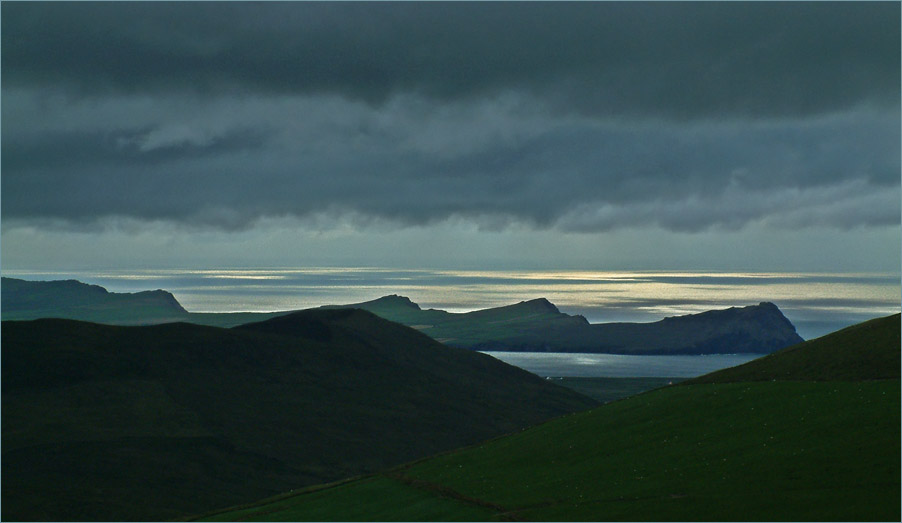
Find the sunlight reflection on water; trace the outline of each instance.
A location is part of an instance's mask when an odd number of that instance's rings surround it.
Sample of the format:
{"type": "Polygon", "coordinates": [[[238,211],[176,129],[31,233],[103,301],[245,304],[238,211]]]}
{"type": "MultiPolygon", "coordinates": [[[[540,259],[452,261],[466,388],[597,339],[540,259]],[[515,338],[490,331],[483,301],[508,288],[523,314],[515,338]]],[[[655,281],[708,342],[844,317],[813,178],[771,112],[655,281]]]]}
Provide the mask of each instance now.
{"type": "Polygon", "coordinates": [[[159,288],[171,291],[185,308],[194,312],[264,311],[303,309],[322,305],[358,303],[390,294],[405,295],[424,308],[437,308],[456,313],[511,304],[544,296],[567,314],[582,314],[592,323],[625,321],[648,322],[672,316],[769,301],[776,303],[806,339],[867,319],[900,311],[900,287],[898,274],[857,274],[625,271],[521,271],[421,270],[378,268],[315,267],[311,268],[279,268],[53,272],[3,270],[5,276],[43,280],[71,278],[103,286],[114,292],[131,292],[159,288]]]}
{"type": "Polygon", "coordinates": [[[509,364],[525,369],[543,377],[675,377],[686,378],[698,376],[717,370],[742,364],[762,356],[758,354],[732,354],[691,356],[693,355],[665,356],[652,355],[646,356],[601,354],[505,352],[483,352],[509,364]]]}

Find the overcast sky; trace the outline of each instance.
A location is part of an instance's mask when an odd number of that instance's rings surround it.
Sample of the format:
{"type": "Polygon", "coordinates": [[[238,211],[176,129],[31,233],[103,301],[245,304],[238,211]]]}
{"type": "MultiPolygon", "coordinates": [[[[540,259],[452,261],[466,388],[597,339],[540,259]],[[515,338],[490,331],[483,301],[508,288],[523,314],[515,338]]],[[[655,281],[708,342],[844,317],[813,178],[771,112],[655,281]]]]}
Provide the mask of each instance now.
{"type": "Polygon", "coordinates": [[[2,3],[2,264],[9,268],[293,266],[322,265],[425,267],[900,271],[900,3],[364,3],[6,3],[2,3]]]}

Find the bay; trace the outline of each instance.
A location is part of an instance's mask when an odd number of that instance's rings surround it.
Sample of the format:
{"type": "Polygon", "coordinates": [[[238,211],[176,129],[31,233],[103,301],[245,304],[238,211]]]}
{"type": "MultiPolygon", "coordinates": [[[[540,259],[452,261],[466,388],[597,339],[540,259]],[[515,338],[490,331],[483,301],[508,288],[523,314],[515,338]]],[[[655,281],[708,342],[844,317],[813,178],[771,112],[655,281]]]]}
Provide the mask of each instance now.
{"type": "Polygon", "coordinates": [[[762,356],[758,354],[676,355],[672,356],[650,355],[649,356],[604,354],[514,352],[484,351],[485,354],[543,377],[594,377],[617,378],[658,377],[687,378],[698,376],[722,369],[742,364],[762,356]]]}

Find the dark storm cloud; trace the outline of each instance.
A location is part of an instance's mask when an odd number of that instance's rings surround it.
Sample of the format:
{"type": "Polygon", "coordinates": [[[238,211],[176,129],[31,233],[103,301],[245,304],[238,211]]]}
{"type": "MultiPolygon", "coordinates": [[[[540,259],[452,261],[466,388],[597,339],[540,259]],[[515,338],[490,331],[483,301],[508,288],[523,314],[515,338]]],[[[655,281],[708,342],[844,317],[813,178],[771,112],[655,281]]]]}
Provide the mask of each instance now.
{"type": "Polygon", "coordinates": [[[246,227],[262,216],[353,215],[359,226],[380,218],[406,224],[427,224],[461,215],[489,228],[505,227],[513,222],[587,232],[653,224],[671,230],[697,231],[713,227],[737,229],[752,221],[770,220],[793,228],[815,225],[841,227],[898,224],[898,121],[878,115],[747,126],[720,124],[634,126],[581,123],[559,124],[546,129],[523,131],[534,122],[513,115],[495,131],[480,136],[481,120],[475,116],[443,123],[438,116],[416,123],[398,115],[403,110],[374,114],[364,109],[357,117],[341,116],[331,107],[318,116],[304,109],[309,121],[298,125],[292,113],[279,119],[272,115],[285,109],[257,104],[254,108],[267,123],[248,121],[240,115],[235,122],[205,123],[214,116],[200,114],[187,124],[172,115],[156,126],[141,122],[137,129],[98,132],[29,133],[34,141],[3,139],[3,218],[51,217],[84,221],[111,215],[174,220],[227,227],[246,227]],[[379,124],[388,114],[397,121],[379,124]]]}
{"type": "Polygon", "coordinates": [[[145,165],[159,165],[181,160],[196,159],[255,149],[263,145],[266,138],[259,130],[235,130],[224,136],[206,137],[183,134],[164,141],[159,138],[152,140],[156,135],[154,128],[144,128],[112,133],[103,132],[50,133],[28,140],[18,140],[14,137],[2,142],[2,168],[12,173],[22,170],[40,171],[45,170],[67,171],[75,164],[81,169],[109,166],[129,168],[145,165]]]}
{"type": "Polygon", "coordinates": [[[899,224],[899,14],[899,3],[236,3],[8,3],[2,3],[2,216],[4,220],[59,220],[82,228],[114,216],[234,229],[249,228],[262,218],[299,217],[315,228],[348,221],[357,226],[428,224],[461,217],[489,230],[515,225],[585,232],[653,225],[670,231],[737,230],[752,222],[787,228],[884,226],[899,224]]]}
{"type": "Polygon", "coordinates": [[[9,86],[52,85],[85,95],[117,92],[154,94],[164,90],[204,92],[259,92],[285,94],[334,94],[379,104],[400,93],[416,93],[441,100],[468,98],[508,90],[530,92],[562,108],[590,114],[686,118],[754,115],[777,116],[813,114],[863,103],[894,104],[898,102],[900,46],[899,3],[633,3],[261,3],[10,3],[2,5],[3,79],[9,86]]]}

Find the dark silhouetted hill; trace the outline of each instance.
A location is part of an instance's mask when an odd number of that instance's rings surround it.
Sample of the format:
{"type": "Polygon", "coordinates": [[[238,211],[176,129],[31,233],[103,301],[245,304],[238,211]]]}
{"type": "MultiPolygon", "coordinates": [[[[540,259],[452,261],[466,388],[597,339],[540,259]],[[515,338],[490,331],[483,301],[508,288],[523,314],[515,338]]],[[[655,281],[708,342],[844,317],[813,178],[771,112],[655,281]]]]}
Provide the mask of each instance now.
{"type": "MultiPolygon", "coordinates": [[[[391,295],[363,303],[325,306],[320,309],[361,308],[383,318],[412,327],[447,345],[478,350],[574,352],[627,354],[674,354],[769,353],[802,341],[791,322],[771,303],[669,318],[654,323],[615,323],[589,324],[583,316],[564,314],[544,297],[515,304],[465,313],[453,313],[432,309],[425,310],[405,296],[391,295]]],[[[2,319],[34,319],[44,317],[55,317],[122,325],[142,325],[178,321],[222,327],[230,327],[285,315],[292,311],[269,313],[187,313],[168,292],[157,291],[128,294],[109,293],[101,287],[75,282],[29,282],[4,278],[2,288],[2,319]]]]}
{"type": "Polygon", "coordinates": [[[690,315],[671,317],[652,323],[613,323],[591,325],[592,336],[584,346],[595,352],[606,352],[632,354],[703,354],[726,353],[769,353],[787,346],[803,341],[792,324],[773,303],[763,302],[758,305],[715,310],[690,315]]]}
{"type": "Polygon", "coordinates": [[[541,298],[507,306],[457,314],[436,310],[422,310],[403,301],[382,299],[342,307],[362,308],[390,320],[411,326],[448,345],[480,350],[503,351],[577,352],[627,354],[676,354],[769,353],[803,341],[792,324],[773,303],[764,302],[754,306],[726,309],[669,318],[654,323],[613,323],[589,324],[583,316],[563,314],[548,300],[541,298]]]}
{"type": "Polygon", "coordinates": [[[47,317],[75,319],[108,323],[132,323],[149,324],[185,320],[188,314],[171,293],[162,290],[146,291],[134,293],[111,293],[101,286],[87,284],[74,280],[44,281],[32,281],[3,277],[0,281],[0,306],[4,320],[31,319],[47,317]]]}
{"type": "Polygon", "coordinates": [[[260,323],[227,329],[180,323],[138,327],[111,326],[59,319],[2,323],[2,517],[6,520],[151,520],[170,519],[263,497],[293,488],[358,475],[508,433],[560,415],[597,405],[594,401],[477,352],[443,346],[421,333],[361,310],[303,311],[260,323]]]}

